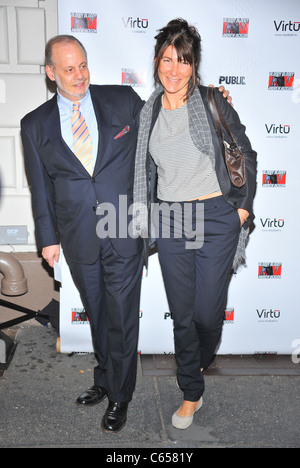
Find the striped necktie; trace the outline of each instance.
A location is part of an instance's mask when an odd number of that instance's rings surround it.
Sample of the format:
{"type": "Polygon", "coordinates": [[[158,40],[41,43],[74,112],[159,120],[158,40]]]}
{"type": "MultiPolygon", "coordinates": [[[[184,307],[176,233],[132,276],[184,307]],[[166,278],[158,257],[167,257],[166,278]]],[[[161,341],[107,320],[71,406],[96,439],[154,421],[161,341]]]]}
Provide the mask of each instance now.
{"type": "Polygon", "coordinates": [[[81,162],[90,175],[93,175],[94,165],[92,151],[92,145],[90,136],[88,128],[85,120],[80,110],[80,102],[73,102],[73,112],[71,122],[73,135],[74,147],[74,153],[81,162]]]}

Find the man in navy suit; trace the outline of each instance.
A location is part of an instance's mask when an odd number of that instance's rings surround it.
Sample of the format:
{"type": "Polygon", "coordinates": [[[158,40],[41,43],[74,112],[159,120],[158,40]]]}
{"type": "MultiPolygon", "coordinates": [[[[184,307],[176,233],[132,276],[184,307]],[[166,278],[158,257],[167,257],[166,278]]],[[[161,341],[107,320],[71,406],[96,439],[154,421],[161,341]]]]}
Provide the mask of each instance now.
{"type": "Polygon", "coordinates": [[[21,130],[27,174],[30,182],[37,243],[45,260],[52,266],[59,259],[61,245],[90,320],[93,342],[97,363],[94,374],[94,385],[77,398],[77,404],[88,406],[99,403],[108,397],[109,403],[102,421],[102,428],[109,432],[117,432],[126,424],[127,408],[134,390],[136,378],[140,291],[142,274],[142,240],[119,234],[129,222],[128,211],[124,214],[124,199],[127,209],[132,203],[134,164],[137,137],[138,117],[143,102],[131,87],[90,85],[86,51],[81,43],[73,36],[58,36],[49,41],[46,47],[46,72],[49,79],[56,82],[58,90],[54,97],[24,117],[21,122],[21,130]],[[90,174],[74,153],[73,135],[71,125],[73,103],[78,101],[87,125],[91,140],[94,170],[90,174]],[[117,216],[116,233],[110,237],[97,235],[96,228],[100,218],[97,209],[104,203],[109,203],[115,208],[117,216]],[[122,199],[122,210],[119,214],[120,194],[122,199]],[[124,226],[119,225],[119,217],[124,226]]]}

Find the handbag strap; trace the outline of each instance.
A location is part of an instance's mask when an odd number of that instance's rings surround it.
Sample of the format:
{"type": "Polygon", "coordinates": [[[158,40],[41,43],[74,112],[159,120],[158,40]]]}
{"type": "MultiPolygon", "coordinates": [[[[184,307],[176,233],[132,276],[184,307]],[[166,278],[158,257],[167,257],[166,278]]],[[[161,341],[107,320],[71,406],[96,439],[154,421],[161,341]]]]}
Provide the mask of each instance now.
{"type": "Polygon", "coordinates": [[[224,138],[221,126],[221,124],[231,138],[234,143],[236,141],[235,140],[228,126],[215,97],[215,88],[211,87],[208,87],[207,93],[208,97],[208,102],[216,127],[217,130],[222,140],[224,140],[224,138]]]}

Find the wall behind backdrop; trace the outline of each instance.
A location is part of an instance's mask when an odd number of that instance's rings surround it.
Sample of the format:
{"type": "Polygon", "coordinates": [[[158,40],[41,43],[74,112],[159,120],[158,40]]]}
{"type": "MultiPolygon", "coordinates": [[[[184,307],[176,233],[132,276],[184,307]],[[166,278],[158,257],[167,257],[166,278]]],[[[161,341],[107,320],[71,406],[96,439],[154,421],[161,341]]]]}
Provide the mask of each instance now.
{"type": "MultiPolygon", "coordinates": [[[[253,147],[258,153],[257,191],[254,206],[256,217],[255,224],[247,249],[247,265],[231,278],[225,315],[226,319],[219,354],[245,354],[262,353],[297,354],[300,347],[300,290],[298,270],[300,264],[299,233],[300,229],[298,180],[300,175],[300,118],[300,63],[298,58],[300,50],[300,0],[270,0],[245,2],[241,0],[184,0],[133,0],[108,2],[99,0],[59,0],[59,34],[72,34],[82,41],[88,52],[91,82],[95,84],[119,84],[132,87],[143,99],[147,99],[153,89],[152,75],[154,40],[157,30],[173,18],[183,17],[198,28],[202,38],[202,58],[200,70],[202,84],[224,85],[230,91],[235,107],[246,128],[253,147]]],[[[143,353],[173,353],[173,340],[172,323],[164,290],[157,255],[150,258],[149,275],[143,279],[141,306],[139,350],[143,353]]],[[[79,297],[63,258],[61,298],[61,352],[92,351],[90,329],[79,297]]]]}

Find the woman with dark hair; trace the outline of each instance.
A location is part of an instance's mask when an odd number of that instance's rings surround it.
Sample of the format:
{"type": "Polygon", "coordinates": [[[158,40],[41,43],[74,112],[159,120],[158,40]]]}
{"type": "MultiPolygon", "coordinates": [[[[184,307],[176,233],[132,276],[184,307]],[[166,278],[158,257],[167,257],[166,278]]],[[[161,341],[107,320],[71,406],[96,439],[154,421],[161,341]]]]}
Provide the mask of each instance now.
{"type": "Polygon", "coordinates": [[[246,135],[237,113],[223,97],[220,92],[216,91],[216,98],[229,127],[244,155],[246,168],[246,184],[239,188],[231,184],[224,160],[221,140],[218,135],[208,105],[207,88],[200,85],[198,70],[201,52],[200,45],[201,39],[197,30],[182,19],[176,19],[160,30],[156,37],[154,77],[157,87],[141,111],[134,184],[134,201],[139,209],[136,213],[136,233],[145,239],[145,258],[149,251],[149,238],[156,237],[160,263],[170,309],[174,322],[174,337],[178,384],[183,392],[184,404],[173,414],[172,422],[175,427],[185,429],[192,423],[194,413],[201,407],[204,390],[203,370],[210,364],[220,340],[224,316],[224,307],[230,271],[244,257],[244,248],[250,225],[254,218],[252,208],[256,179],[256,156],[246,135]],[[159,207],[158,229],[154,236],[150,228],[153,223],[153,206],[159,207]]]}

